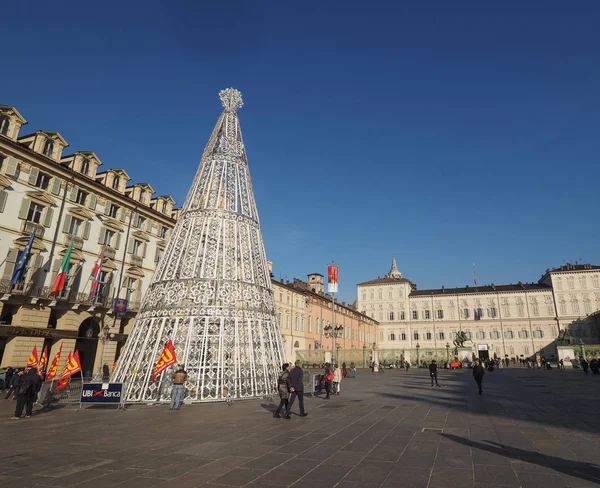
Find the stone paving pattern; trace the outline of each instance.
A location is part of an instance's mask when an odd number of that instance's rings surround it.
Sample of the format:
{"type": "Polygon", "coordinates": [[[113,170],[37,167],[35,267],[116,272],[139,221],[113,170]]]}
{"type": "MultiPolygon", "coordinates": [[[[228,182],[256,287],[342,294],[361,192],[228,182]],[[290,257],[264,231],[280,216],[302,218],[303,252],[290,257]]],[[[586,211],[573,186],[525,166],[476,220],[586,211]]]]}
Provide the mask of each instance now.
{"type": "Polygon", "coordinates": [[[441,388],[431,387],[426,370],[389,371],[382,375],[364,371],[355,378],[343,380],[341,395],[330,400],[306,398],[308,417],[275,420],[271,413],[276,406],[268,400],[192,406],[174,412],[163,406],[132,406],[124,413],[98,406],[79,411],[70,406],[35,415],[30,419],[10,420],[15,401],[0,400],[3,458],[0,487],[171,487],[175,488],[228,486],[313,488],[322,487],[356,488],[531,487],[600,487],[600,403],[600,376],[585,376],[581,370],[550,371],[510,368],[487,374],[484,379],[484,396],[479,396],[470,370],[439,373],[441,388]]]}

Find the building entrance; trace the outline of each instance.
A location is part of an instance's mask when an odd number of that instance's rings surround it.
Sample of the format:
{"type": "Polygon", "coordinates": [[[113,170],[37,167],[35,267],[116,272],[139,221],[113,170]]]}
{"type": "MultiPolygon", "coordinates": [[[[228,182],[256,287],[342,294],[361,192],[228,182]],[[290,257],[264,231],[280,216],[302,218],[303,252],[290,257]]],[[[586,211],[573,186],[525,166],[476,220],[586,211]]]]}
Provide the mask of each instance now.
{"type": "Polygon", "coordinates": [[[96,355],[98,343],[98,338],[100,327],[96,319],[92,318],[88,318],[82,322],[76,342],[76,348],[79,352],[80,359],[84,378],[88,378],[92,376],[96,355]]]}

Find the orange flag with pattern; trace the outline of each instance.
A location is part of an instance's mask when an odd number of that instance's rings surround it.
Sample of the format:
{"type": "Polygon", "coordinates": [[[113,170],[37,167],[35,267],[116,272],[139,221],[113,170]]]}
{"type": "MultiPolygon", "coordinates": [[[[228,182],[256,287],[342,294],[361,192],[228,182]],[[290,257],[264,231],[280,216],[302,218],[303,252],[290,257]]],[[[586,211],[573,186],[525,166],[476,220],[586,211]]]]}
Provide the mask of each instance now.
{"type": "Polygon", "coordinates": [[[56,354],[49,368],[46,378],[47,381],[54,379],[56,377],[57,371],[62,349],[62,341],[56,354]]]}
{"type": "Polygon", "coordinates": [[[68,365],[71,360],[71,353],[69,352],[67,360],[67,362],[55,387],[56,390],[61,389],[67,386],[69,381],[70,375],[65,376],[65,375],[68,371],[68,365]]]}
{"type": "Polygon", "coordinates": [[[59,382],[64,379],[69,377],[76,373],[81,371],[81,364],[78,352],[76,349],[75,352],[72,356],[70,354],[66,362],[65,369],[59,378],[59,382]]]}
{"type": "Polygon", "coordinates": [[[34,367],[38,365],[38,358],[37,347],[34,345],[32,352],[30,354],[26,367],[34,367]]]}
{"type": "Polygon", "coordinates": [[[39,366],[38,368],[40,373],[43,372],[47,364],[48,360],[48,346],[45,346],[39,362],[39,366]]]}
{"type": "Polygon", "coordinates": [[[156,381],[156,377],[160,374],[171,365],[176,364],[177,361],[173,343],[170,339],[165,346],[163,351],[156,365],[153,373],[151,378],[154,383],[156,381]]]}

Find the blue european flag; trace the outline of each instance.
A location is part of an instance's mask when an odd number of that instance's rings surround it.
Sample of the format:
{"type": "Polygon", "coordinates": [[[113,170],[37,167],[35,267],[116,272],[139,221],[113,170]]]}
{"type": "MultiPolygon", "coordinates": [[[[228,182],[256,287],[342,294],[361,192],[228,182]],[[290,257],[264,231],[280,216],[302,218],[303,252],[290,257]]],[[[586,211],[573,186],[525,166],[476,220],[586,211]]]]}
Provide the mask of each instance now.
{"type": "Polygon", "coordinates": [[[21,252],[18,257],[16,266],[13,273],[10,283],[11,286],[17,284],[21,279],[26,269],[27,264],[30,254],[31,249],[35,236],[35,229],[30,237],[28,242],[25,248],[21,252]]]}

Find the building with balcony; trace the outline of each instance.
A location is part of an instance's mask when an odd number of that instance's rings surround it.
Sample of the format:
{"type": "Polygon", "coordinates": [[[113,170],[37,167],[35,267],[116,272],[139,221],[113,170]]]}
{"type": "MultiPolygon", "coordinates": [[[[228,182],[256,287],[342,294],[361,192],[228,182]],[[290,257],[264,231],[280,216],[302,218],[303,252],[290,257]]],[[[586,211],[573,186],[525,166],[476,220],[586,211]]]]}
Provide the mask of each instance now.
{"type": "Polygon", "coordinates": [[[548,358],[556,357],[556,340],[561,329],[568,329],[578,342],[597,344],[600,339],[600,266],[588,264],[569,264],[553,269],[548,269],[537,282],[496,285],[472,286],[419,290],[416,284],[402,275],[393,257],[391,271],[385,276],[358,284],[357,308],[379,322],[378,348],[395,352],[414,362],[418,350],[422,360],[432,357],[446,358],[458,332],[464,332],[469,340],[466,344],[477,357],[528,358],[538,355],[548,358]]]}
{"type": "Polygon", "coordinates": [[[324,293],[324,276],[314,272],[308,276],[308,280],[279,281],[272,279],[276,311],[280,323],[286,357],[286,361],[293,362],[301,351],[302,358],[319,357],[319,363],[326,357],[325,352],[335,349],[348,350],[355,350],[361,354],[363,349],[371,350],[376,341],[377,321],[354,308],[351,304],[341,303],[336,300],[333,305],[331,296],[324,293]],[[310,351],[321,350],[324,354],[310,354],[310,351]],[[335,325],[333,321],[332,305],[335,307],[335,325]]]}
{"type": "Polygon", "coordinates": [[[99,170],[103,164],[94,152],[82,151],[67,153],[68,143],[59,132],[39,130],[22,136],[21,129],[27,122],[15,107],[0,106],[0,365],[24,366],[35,344],[40,355],[44,346],[49,346],[51,360],[62,340],[64,352],[60,369],[69,351],[79,350],[85,374],[98,371],[104,363],[112,366],[131,326],[142,297],[165,247],[178,212],[171,196],[155,196],[153,187],[147,183],[133,183],[124,169],[99,170]],[[36,234],[24,279],[15,286],[8,286],[19,255],[34,230],[36,234]],[[65,291],[56,296],[49,294],[70,242],[73,246],[65,291]],[[90,299],[92,268],[104,248],[104,259],[98,297],[90,299]],[[113,314],[114,297],[127,298],[129,306],[126,314],[113,314]]]}

